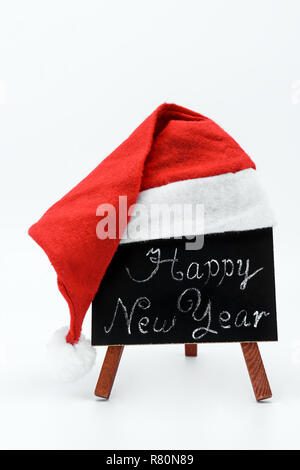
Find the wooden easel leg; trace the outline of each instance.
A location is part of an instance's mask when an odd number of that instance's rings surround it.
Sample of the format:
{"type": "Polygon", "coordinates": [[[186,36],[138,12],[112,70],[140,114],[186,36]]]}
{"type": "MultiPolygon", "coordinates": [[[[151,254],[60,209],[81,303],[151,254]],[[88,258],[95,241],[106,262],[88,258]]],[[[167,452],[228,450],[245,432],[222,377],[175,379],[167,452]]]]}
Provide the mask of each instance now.
{"type": "Polygon", "coordinates": [[[108,399],[110,395],[115,378],[121,357],[123,352],[124,346],[109,346],[106,353],[105,357],[98,380],[96,387],[94,392],[96,396],[108,399]]]}
{"type": "Polygon", "coordinates": [[[248,370],[254,393],[257,401],[263,400],[271,397],[272,394],[268,380],[260,353],[257,343],[241,343],[241,345],[245,360],[248,370]]]}
{"type": "Polygon", "coordinates": [[[197,356],[197,344],[185,344],[185,356],[189,357],[193,357],[197,356]]]}

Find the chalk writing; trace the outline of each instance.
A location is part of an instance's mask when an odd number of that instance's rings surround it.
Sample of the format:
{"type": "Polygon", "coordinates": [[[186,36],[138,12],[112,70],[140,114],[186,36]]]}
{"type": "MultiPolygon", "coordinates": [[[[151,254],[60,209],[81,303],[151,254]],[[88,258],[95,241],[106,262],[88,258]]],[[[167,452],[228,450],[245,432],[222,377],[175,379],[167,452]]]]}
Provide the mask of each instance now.
{"type": "MultiPolygon", "coordinates": [[[[203,313],[200,312],[202,303],[201,292],[198,288],[188,288],[181,293],[177,300],[176,307],[176,311],[171,320],[162,319],[157,316],[151,310],[148,315],[139,316],[152,307],[150,299],[146,297],[140,297],[135,300],[131,309],[128,309],[121,298],[117,299],[113,317],[109,326],[104,326],[104,330],[106,334],[110,333],[116,323],[118,314],[125,320],[125,324],[129,335],[133,334],[132,327],[133,323],[141,334],[155,333],[168,333],[175,327],[178,315],[183,314],[189,314],[196,323],[201,324],[192,330],[191,337],[195,340],[200,340],[208,334],[218,335],[218,331],[211,328],[212,318],[212,302],[209,298],[205,304],[203,313]],[[160,321],[161,327],[157,326],[160,321]]],[[[256,311],[253,313],[254,319],[253,325],[248,318],[248,313],[245,309],[241,309],[236,314],[232,314],[227,311],[221,311],[218,315],[218,321],[220,326],[224,329],[234,327],[239,328],[244,327],[246,328],[252,326],[256,329],[259,322],[264,316],[268,316],[271,312],[261,311],[256,311]],[[228,323],[232,320],[231,324],[228,323]]]]}
{"type": "Polygon", "coordinates": [[[271,228],[245,233],[208,236],[202,249],[197,251],[185,250],[185,241],[176,239],[151,241],[143,243],[127,244],[119,248],[106,273],[93,303],[92,337],[93,344],[142,344],[244,341],[277,340],[272,237],[271,228]]]}
{"type": "Polygon", "coordinates": [[[216,278],[220,278],[217,284],[219,287],[226,277],[236,276],[242,279],[240,283],[240,289],[245,290],[250,279],[251,279],[264,269],[263,266],[250,272],[250,259],[239,259],[235,260],[231,259],[221,259],[223,260],[211,259],[201,263],[193,261],[184,269],[178,256],[177,248],[175,248],[173,257],[163,259],[160,248],[151,248],[146,254],[146,259],[150,262],[147,267],[148,273],[145,278],[139,279],[132,273],[132,269],[127,266],[125,268],[128,275],[131,280],[136,283],[145,283],[157,276],[162,265],[169,264],[169,274],[172,280],[178,281],[189,280],[200,280],[204,278],[204,285],[216,278]]]}

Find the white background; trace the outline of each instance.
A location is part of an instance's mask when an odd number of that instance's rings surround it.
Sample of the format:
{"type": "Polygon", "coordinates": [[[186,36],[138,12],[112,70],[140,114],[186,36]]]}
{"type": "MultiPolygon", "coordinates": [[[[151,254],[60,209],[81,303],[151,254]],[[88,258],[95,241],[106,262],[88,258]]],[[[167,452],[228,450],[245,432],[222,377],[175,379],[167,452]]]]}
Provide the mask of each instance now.
{"type": "MultiPolygon", "coordinates": [[[[300,398],[299,230],[300,110],[300,5],[297,0],[221,1],[130,0],[122,1],[28,1],[0,0],[0,144],[1,166],[0,393],[0,448],[91,449],[170,449],[299,448],[300,398]],[[199,358],[184,358],[183,346],[159,346],[129,347],[125,349],[110,401],[97,400],[92,394],[106,348],[98,348],[97,366],[82,381],[69,385],[55,384],[48,376],[44,362],[44,348],[52,332],[69,321],[67,305],[57,289],[55,274],[44,253],[27,235],[27,229],[53,203],[66,193],[127,137],[136,126],[161,103],[167,101],[188,107],[214,119],[238,141],[255,162],[276,214],[275,248],[279,333],[280,343],[261,344],[261,350],[274,395],[268,403],[255,403],[239,344],[199,346],[199,358]]],[[[90,337],[90,311],[83,330],[90,337]]]]}

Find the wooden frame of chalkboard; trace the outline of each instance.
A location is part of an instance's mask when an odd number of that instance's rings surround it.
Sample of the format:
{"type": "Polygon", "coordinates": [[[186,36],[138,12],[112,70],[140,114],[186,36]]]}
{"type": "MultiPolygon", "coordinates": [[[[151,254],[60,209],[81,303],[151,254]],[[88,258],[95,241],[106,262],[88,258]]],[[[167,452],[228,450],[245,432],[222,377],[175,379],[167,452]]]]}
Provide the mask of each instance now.
{"type": "Polygon", "coordinates": [[[208,342],[240,342],[257,401],[271,396],[271,392],[257,344],[258,341],[277,341],[277,332],[272,228],[256,230],[206,235],[202,250],[186,250],[186,239],[167,239],[120,245],[103,279],[92,305],[92,345],[109,345],[95,392],[97,396],[108,398],[125,344],[185,344],[186,356],[197,356],[197,343],[208,342]]]}
{"type": "MultiPolygon", "coordinates": [[[[248,371],[256,401],[261,401],[272,397],[272,393],[257,343],[241,343],[242,350],[248,371]]],[[[94,393],[98,397],[108,399],[110,396],[113,385],[120,361],[125,346],[109,346],[107,350],[94,393]]],[[[185,355],[188,357],[193,357],[197,356],[197,344],[193,343],[194,344],[185,344],[185,355]]]]}

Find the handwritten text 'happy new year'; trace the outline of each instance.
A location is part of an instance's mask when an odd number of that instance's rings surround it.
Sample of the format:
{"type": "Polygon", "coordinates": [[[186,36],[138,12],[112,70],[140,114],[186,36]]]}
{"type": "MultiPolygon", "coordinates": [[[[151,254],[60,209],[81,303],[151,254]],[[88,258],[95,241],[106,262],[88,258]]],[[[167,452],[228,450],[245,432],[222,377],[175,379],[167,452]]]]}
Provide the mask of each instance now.
{"type": "MultiPolygon", "coordinates": [[[[200,283],[204,286],[215,279],[216,287],[220,287],[227,278],[237,277],[240,291],[245,291],[250,280],[263,270],[263,266],[251,272],[249,259],[241,260],[223,259],[219,261],[215,259],[211,259],[202,264],[192,261],[185,270],[181,268],[177,248],[172,258],[162,258],[161,248],[151,249],[145,254],[149,261],[149,268],[147,274],[142,277],[137,277],[132,268],[125,267],[128,276],[134,283],[143,284],[148,282],[158,275],[162,265],[168,265],[171,280],[180,282],[184,280],[197,281],[197,286],[184,289],[178,297],[174,314],[171,319],[163,320],[151,311],[151,300],[146,296],[138,296],[132,306],[126,306],[123,300],[118,297],[111,323],[103,328],[107,335],[111,332],[119,315],[125,319],[127,334],[131,335],[135,325],[140,334],[155,333],[166,334],[175,328],[179,315],[190,315],[196,326],[191,334],[194,341],[199,341],[208,334],[218,335],[218,331],[212,328],[212,303],[211,298],[203,302],[200,283]]],[[[222,309],[217,315],[217,325],[223,329],[249,327],[257,328],[261,319],[271,314],[266,311],[255,310],[251,315],[246,309],[242,309],[234,313],[222,309]]],[[[214,311],[214,319],[216,314],[214,311]]]]}

